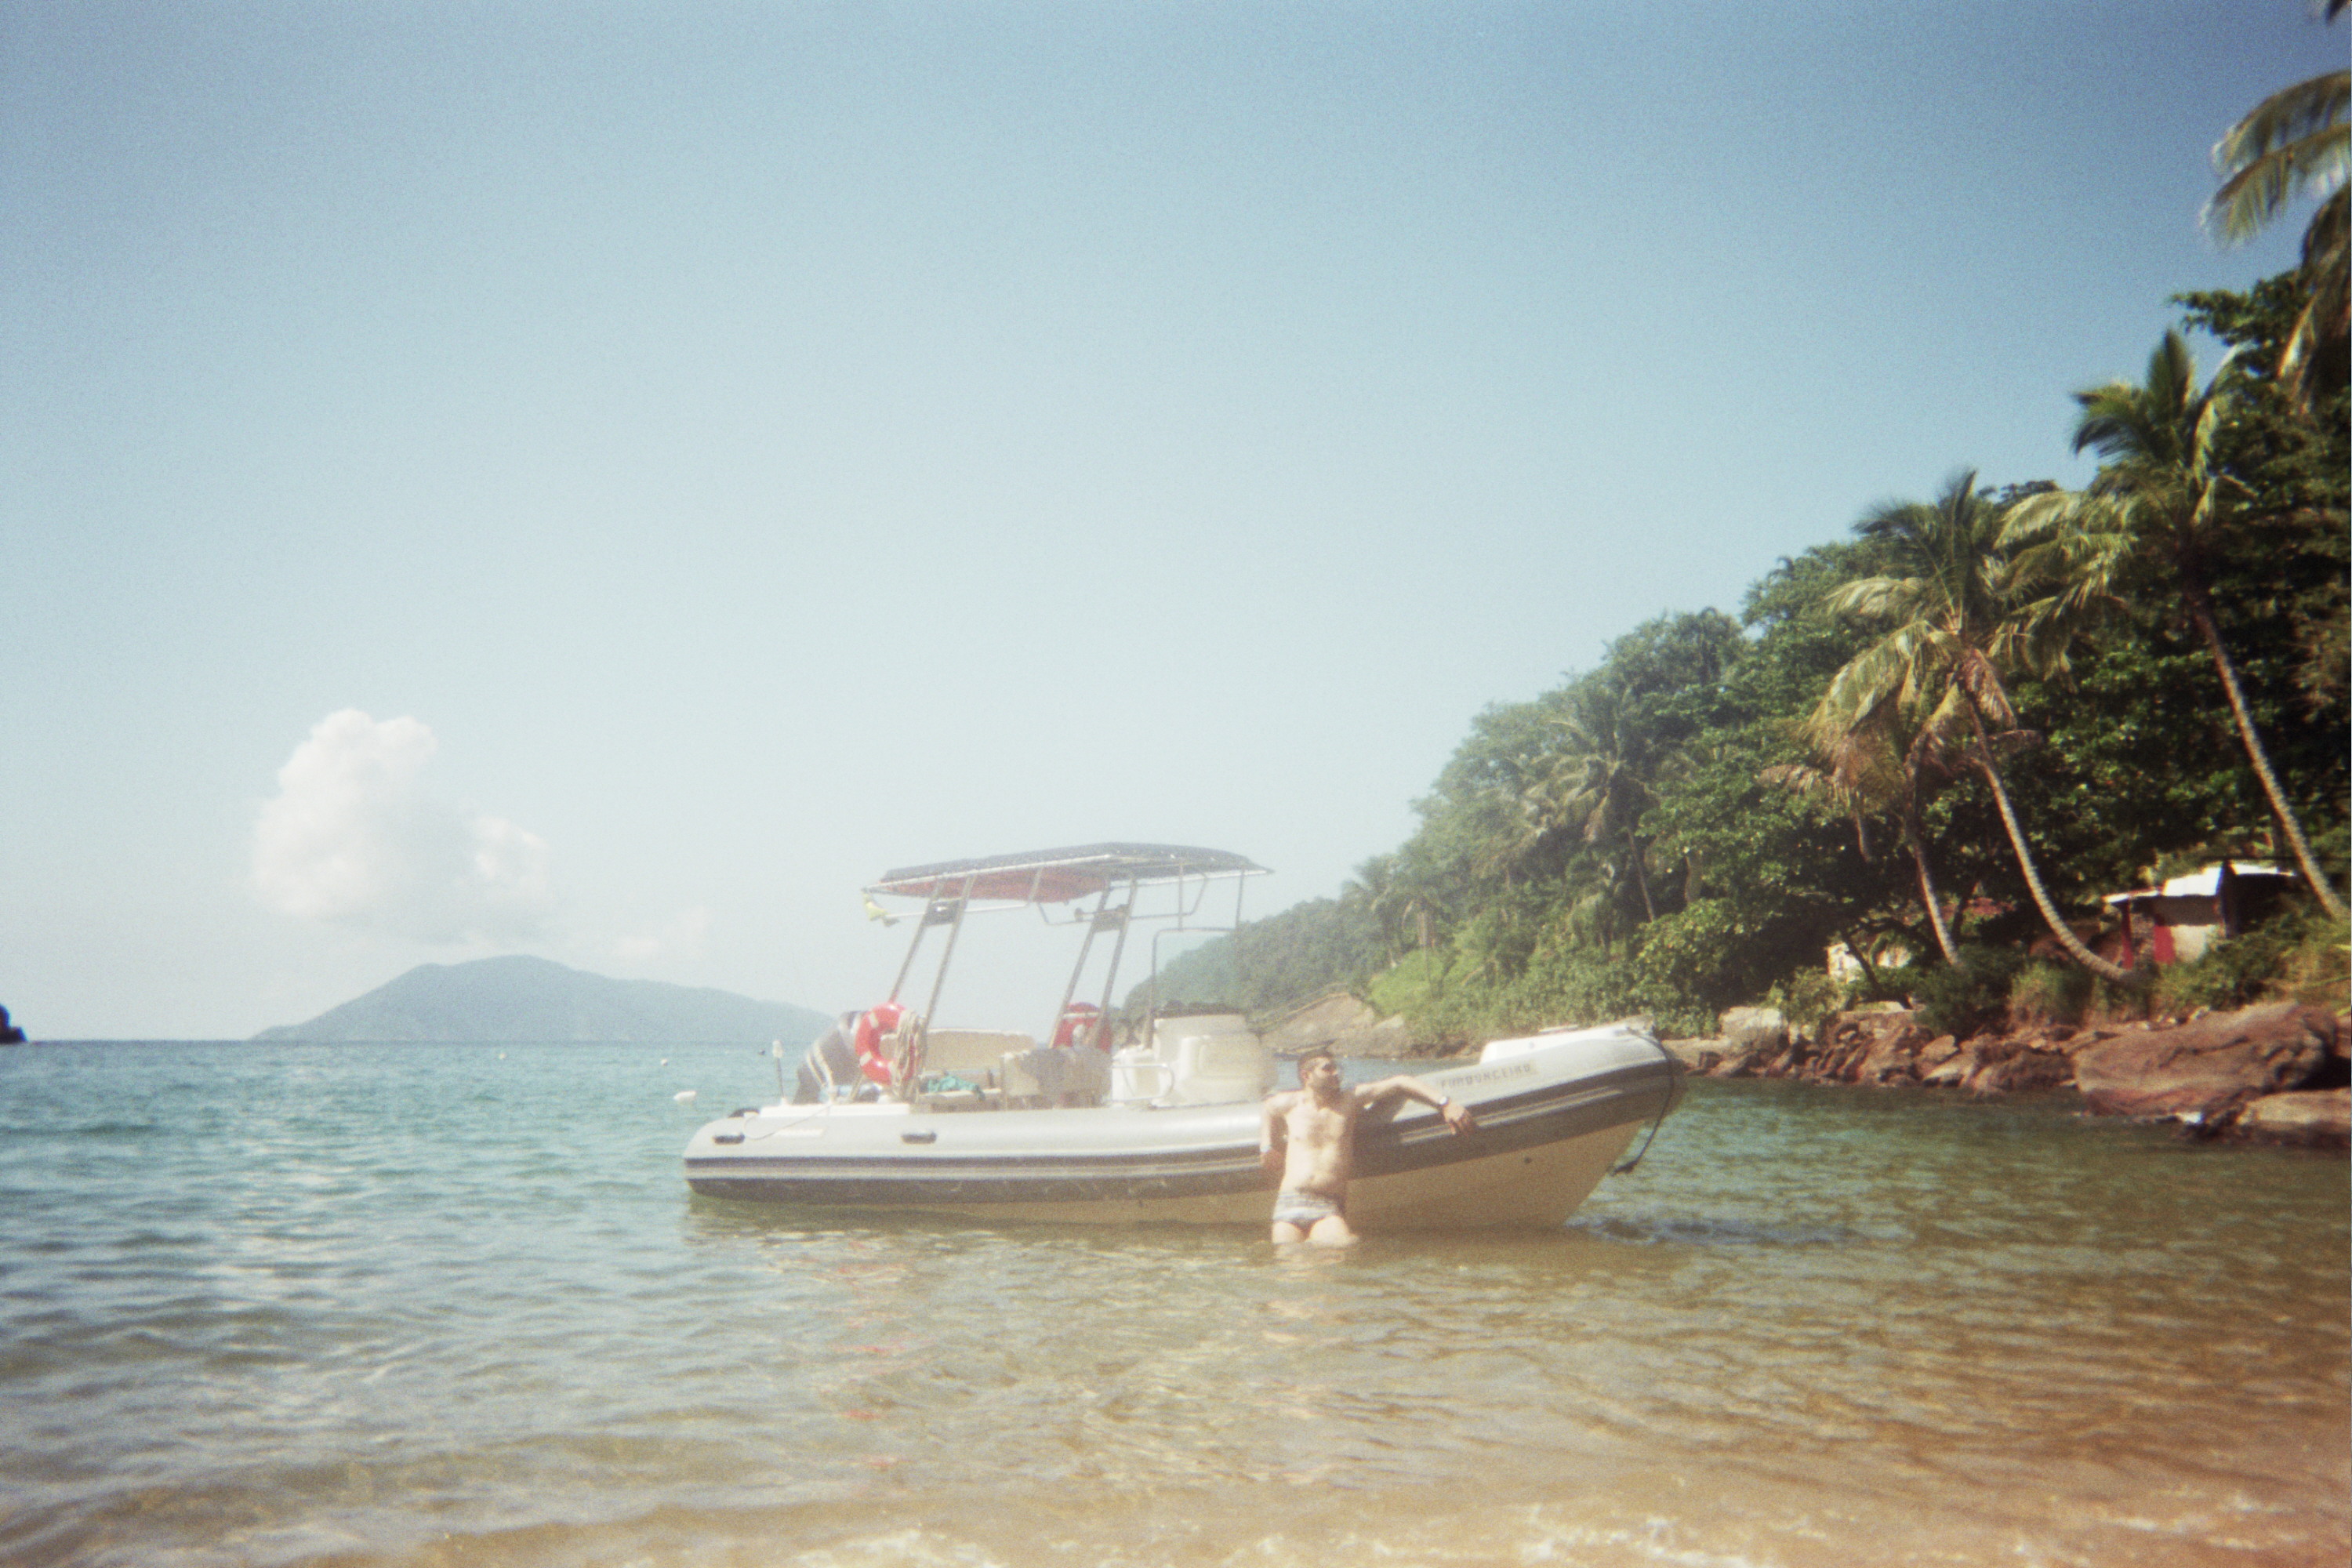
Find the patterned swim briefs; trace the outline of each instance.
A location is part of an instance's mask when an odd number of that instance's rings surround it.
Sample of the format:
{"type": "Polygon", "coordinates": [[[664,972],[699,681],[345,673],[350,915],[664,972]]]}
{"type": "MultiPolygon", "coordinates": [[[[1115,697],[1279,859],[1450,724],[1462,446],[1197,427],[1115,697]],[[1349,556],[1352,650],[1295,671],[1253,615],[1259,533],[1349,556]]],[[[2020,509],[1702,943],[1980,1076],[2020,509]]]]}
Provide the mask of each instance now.
{"type": "Polygon", "coordinates": [[[1302,1230],[1309,1230],[1322,1218],[1345,1215],[1344,1200],[1305,1192],[1284,1192],[1278,1195],[1272,1216],[1274,1223],[1293,1225],[1302,1230]]]}

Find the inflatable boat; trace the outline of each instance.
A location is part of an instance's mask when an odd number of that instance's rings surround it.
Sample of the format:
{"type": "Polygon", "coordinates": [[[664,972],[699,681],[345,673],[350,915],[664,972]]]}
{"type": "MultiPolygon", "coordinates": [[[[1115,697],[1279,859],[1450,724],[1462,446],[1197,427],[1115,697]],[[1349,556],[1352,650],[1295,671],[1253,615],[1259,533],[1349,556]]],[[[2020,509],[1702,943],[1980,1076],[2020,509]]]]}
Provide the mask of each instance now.
{"type": "MultiPolygon", "coordinates": [[[[702,1126],[685,1150],[685,1176],[695,1194],[831,1211],[912,1212],[982,1220],[1265,1225],[1273,1194],[1259,1155],[1260,1103],[1280,1076],[1276,1060],[1237,1012],[1159,998],[1158,942],[1139,1012],[1123,1025],[1110,1013],[1111,990],[1130,929],[1150,920],[1185,933],[1239,929],[1239,883],[1262,869],[1235,855],[1178,847],[1117,844],[903,869],[885,875],[866,894],[921,898],[925,905],[890,996],[811,1048],[796,1090],[702,1126]],[[1079,956],[1052,1026],[1042,1038],[1019,1032],[929,1026],[963,920],[992,909],[1072,906],[1058,922],[1082,930],[1079,956]],[[945,932],[936,976],[919,1009],[905,994],[917,958],[932,931],[945,932]],[[1205,894],[1226,879],[1236,885],[1232,925],[1202,924],[1205,894]],[[1097,1003],[1076,995],[1099,949],[1108,946],[1097,1003]]],[[[1347,1212],[1355,1229],[1557,1227],[1679,1100],[1679,1066],[1643,1026],[1630,1023],[1490,1042],[1475,1062],[1416,1070],[1416,1078],[1472,1110],[1475,1127],[1456,1135],[1429,1108],[1412,1102],[1369,1110],[1358,1129],[1347,1212]]]]}

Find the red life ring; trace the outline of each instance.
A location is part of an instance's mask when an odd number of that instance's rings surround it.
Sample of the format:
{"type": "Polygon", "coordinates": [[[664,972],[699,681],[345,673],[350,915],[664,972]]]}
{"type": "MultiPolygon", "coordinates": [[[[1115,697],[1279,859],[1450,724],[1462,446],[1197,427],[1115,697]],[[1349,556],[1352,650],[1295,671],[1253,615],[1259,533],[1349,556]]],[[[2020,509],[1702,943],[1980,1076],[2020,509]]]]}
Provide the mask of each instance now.
{"type": "Polygon", "coordinates": [[[1078,1043],[1089,1044],[1106,1051],[1110,1050],[1109,1033],[1098,1007],[1080,1000],[1070,1004],[1058,1024],[1051,1044],[1057,1047],[1065,1047],[1078,1043]]]}
{"type": "Polygon", "coordinates": [[[887,1089],[892,1081],[892,1066],[887,1042],[889,1036],[897,1029],[906,1015],[903,1005],[894,1002],[884,1002],[861,1014],[853,1034],[853,1043],[862,1071],[868,1079],[887,1089]]]}

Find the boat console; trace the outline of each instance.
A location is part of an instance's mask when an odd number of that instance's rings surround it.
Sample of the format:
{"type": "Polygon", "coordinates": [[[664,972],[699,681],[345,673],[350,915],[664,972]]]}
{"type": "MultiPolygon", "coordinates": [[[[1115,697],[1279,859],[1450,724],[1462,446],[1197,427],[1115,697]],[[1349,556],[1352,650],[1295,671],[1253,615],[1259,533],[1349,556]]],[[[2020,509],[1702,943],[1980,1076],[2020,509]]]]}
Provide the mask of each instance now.
{"type": "Polygon", "coordinates": [[[1259,1100],[1274,1087],[1276,1075],[1273,1058],[1240,1013],[1223,1012],[1155,1019],[1150,1044],[1123,1048],[1111,1058],[1111,1102],[1115,1104],[1211,1104],[1259,1100]]]}

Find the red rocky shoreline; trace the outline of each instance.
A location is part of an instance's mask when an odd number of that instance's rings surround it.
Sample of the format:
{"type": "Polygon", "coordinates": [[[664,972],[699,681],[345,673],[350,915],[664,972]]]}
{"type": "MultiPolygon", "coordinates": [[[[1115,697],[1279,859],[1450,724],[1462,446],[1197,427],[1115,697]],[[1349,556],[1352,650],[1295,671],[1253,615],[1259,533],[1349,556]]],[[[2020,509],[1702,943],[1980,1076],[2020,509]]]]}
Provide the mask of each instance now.
{"type": "Polygon", "coordinates": [[[2344,1150],[2352,1141],[2352,1021],[2317,1006],[2281,1003],[2179,1020],[2030,1026],[1963,1037],[1932,1032],[1910,1010],[1868,1010],[1835,1015],[1807,1037],[1769,1009],[1742,1007],[1723,1015],[1720,1037],[1665,1043],[1694,1073],[1718,1078],[1772,1078],[1878,1088],[1937,1088],[1982,1099],[2031,1091],[2073,1090],[2091,1114],[2174,1122],[2198,1137],[2276,1142],[2344,1150]]]}

